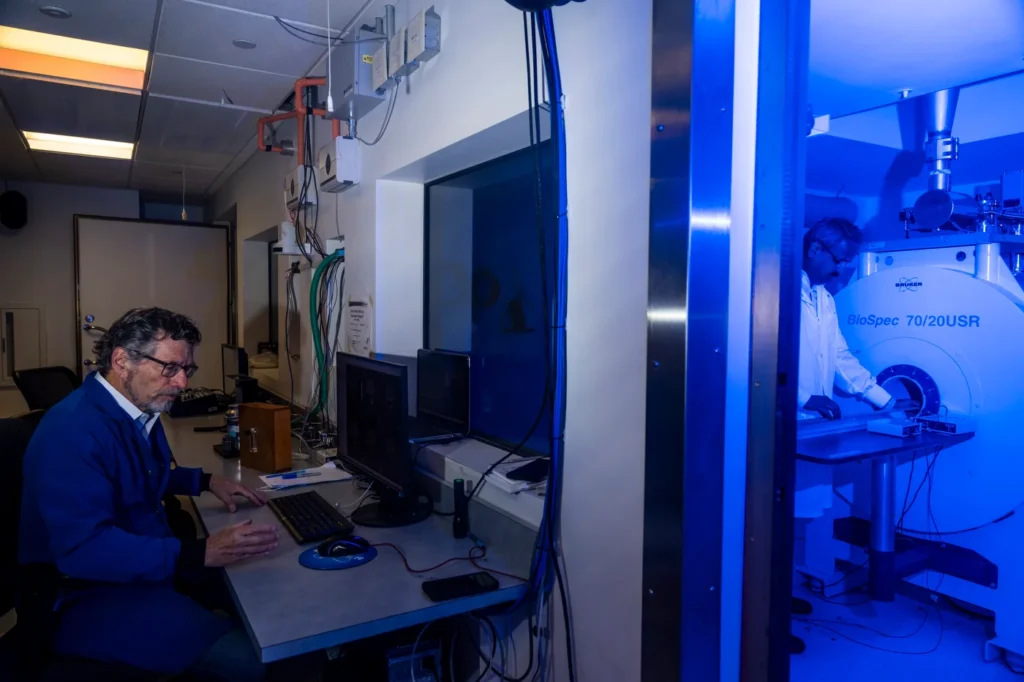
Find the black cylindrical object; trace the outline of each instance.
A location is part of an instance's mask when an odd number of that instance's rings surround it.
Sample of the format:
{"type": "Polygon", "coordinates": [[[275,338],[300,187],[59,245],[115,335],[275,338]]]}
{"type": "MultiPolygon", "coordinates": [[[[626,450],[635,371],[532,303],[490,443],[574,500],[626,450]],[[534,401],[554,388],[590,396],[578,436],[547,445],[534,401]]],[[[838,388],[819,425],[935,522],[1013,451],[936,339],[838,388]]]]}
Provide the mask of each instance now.
{"type": "Polygon", "coordinates": [[[463,479],[454,479],[454,503],[453,536],[457,539],[462,539],[467,537],[469,531],[468,508],[468,499],[465,488],[465,483],[463,479]]]}

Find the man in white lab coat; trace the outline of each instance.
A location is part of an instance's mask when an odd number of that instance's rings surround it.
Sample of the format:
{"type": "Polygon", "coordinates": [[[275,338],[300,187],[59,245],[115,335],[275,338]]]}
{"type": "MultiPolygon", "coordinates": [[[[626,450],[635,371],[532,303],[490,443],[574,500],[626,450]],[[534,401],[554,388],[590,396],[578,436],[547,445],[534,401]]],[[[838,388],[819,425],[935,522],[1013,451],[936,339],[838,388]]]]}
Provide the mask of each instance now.
{"type": "MultiPolygon", "coordinates": [[[[839,284],[841,272],[854,263],[863,240],[859,229],[850,221],[840,218],[826,218],[813,225],[804,236],[801,300],[800,353],[798,385],[798,419],[821,417],[831,420],[841,418],[840,406],[833,400],[834,387],[838,385],[844,392],[860,398],[880,409],[893,406],[894,400],[887,391],[878,385],[873,375],[860,364],[850,351],[840,330],[834,301],[826,286],[839,284]]],[[[797,461],[794,517],[806,519],[820,517],[832,503],[832,471],[828,467],[797,461]]],[[[810,603],[794,598],[793,613],[805,614],[810,612],[810,603]]],[[[803,650],[803,642],[794,636],[790,651],[797,653],[803,650]]]]}
{"type": "Polygon", "coordinates": [[[841,417],[839,405],[833,400],[834,386],[838,385],[844,392],[861,398],[879,409],[889,406],[894,400],[850,352],[839,328],[834,299],[825,286],[838,282],[842,270],[854,263],[862,242],[861,232],[852,222],[841,218],[826,218],[813,225],[805,235],[801,295],[801,324],[798,399],[800,419],[822,416],[830,420],[841,417]]]}

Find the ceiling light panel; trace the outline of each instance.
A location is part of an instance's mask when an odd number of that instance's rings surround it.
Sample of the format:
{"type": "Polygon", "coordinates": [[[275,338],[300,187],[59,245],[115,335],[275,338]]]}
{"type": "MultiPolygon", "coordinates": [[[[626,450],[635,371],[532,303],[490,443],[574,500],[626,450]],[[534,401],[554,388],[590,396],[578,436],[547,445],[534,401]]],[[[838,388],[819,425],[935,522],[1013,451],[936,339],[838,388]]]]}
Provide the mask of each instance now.
{"type": "Polygon", "coordinates": [[[39,132],[22,131],[30,149],[34,151],[117,159],[131,159],[134,149],[134,143],[59,135],[39,132]]]}
{"type": "Polygon", "coordinates": [[[92,63],[135,71],[145,71],[148,59],[148,51],[140,49],[79,39],[4,26],[0,26],[0,48],[72,60],[92,63]]]}
{"type": "Polygon", "coordinates": [[[77,39],[4,26],[0,26],[0,71],[29,78],[78,85],[103,87],[130,92],[142,90],[149,53],[144,50],[77,39]]]}

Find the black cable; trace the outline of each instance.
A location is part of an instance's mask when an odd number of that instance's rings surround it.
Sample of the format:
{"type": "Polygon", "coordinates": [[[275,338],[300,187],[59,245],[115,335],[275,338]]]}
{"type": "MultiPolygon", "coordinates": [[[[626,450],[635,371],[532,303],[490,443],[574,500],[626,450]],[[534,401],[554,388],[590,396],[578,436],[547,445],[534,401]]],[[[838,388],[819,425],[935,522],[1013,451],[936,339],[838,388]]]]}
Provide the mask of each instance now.
{"type": "MultiPolygon", "coordinates": [[[[470,493],[469,500],[471,501],[485,485],[487,478],[496,468],[521,451],[533,437],[545,415],[549,402],[551,388],[550,353],[548,349],[550,342],[545,324],[546,361],[545,382],[540,407],[533,423],[522,440],[486,469],[470,493]]],[[[528,13],[523,12],[524,41],[526,64],[529,122],[530,147],[534,148],[540,138],[539,123],[535,123],[534,111],[536,104],[534,98],[534,83],[531,77],[531,70],[528,13]]],[[[542,235],[541,268],[542,292],[542,310],[546,311],[548,306],[546,272],[547,268],[542,235]]],[[[540,213],[540,192],[539,187],[535,189],[535,212],[540,213]]],[[[539,164],[536,159],[539,149],[535,154],[535,173],[538,187],[541,181],[539,164]]],[[[539,228],[543,234],[543,218],[541,213],[539,217],[539,228]]],[[[536,74],[535,66],[532,73],[536,74]]]]}
{"type": "MultiPolygon", "coordinates": [[[[533,671],[534,657],[533,635],[532,630],[533,616],[531,615],[528,622],[529,634],[528,641],[529,651],[528,666],[525,672],[518,677],[511,677],[506,675],[504,670],[498,670],[493,664],[493,659],[488,660],[472,637],[471,636],[470,640],[475,650],[483,661],[487,662],[489,669],[499,676],[502,681],[509,682],[525,682],[533,671]]],[[[491,633],[492,641],[496,642],[498,640],[496,627],[489,617],[485,616],[473,616],[476,620],[484,622],[488,627],[491,633]]]]}
{"type": "Polygon", "coordinates": [[[389,99],[384,119],[380,130],[372,142],[369,142],[359,137],[355,138],[367,146],[374,146],[380,142],[384,135],[389,125],[394,112],[396,102],[397,102],[399,86],[396,83],[392,90],[392,93],[389,99]]]}
{"type": "Polygon", "coordinates": [[[278,16],[273,16],[278,25],[291,35],[299,40],[324,47],[328,47],[328,40],[331,46],[336,46],[340,44],[354,44],[376,42],[383,42],[386,38],[371,38],[359,40],[343,40],[341,34],[333,37],[310,31],[289,23],[278,16]],[[295,33],[303,34],[307,36],[318,38],[324,42],[316,42],[295,33]]]}

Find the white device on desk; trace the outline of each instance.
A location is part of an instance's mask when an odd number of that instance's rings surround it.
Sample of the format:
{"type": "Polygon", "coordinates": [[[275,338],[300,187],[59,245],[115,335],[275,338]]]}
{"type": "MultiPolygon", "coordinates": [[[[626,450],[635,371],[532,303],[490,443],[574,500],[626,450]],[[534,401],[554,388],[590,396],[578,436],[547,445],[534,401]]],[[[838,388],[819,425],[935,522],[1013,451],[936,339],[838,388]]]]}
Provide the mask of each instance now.
{"type": "MultiPolygon", "coordinates": [[[[928,541],[945,531],[945,541],[974,552],[998,567],[999,583],[982,585],[959,579],[932,581],[933,590],[995,612],[996,639],[986,649],[986,656],[998,655],[998,648],[1024,654],[1024,581],[1002,577],[1024,575],[1024,552],[1019,551],[1019,539],[1024,533],[1024,513],[1011,514],[1024,503],[1024,458],[1020,457],[1019,425],[1024,403],[1019,377],[1024,376],[1024,355],[1015,350],[1015,340],[1024,337],[1024,238],[997,228],[976,232],[940,232],[931,235],[865,245],[859,260],[859,274],[835,298],[840,327],[851,351],[895,398],[913,398],[923,405],[917,421],[926,431],[959,434],[973,430],[975,438],[941,451],[928,469],[930,484],[929,504],[914,504],[904,517],[902,533],[928,541]]],[[[895,480],[898,491],[921,483],[925,467],[902,460],[895,480]]],[[[923,586],[928,577],[923,574],[906,579],[923,586]]]]}
{"type": "Polygon", "coordinates": [[[919,435],[922,429],[921,424],[912,418],[907,418],[901,415],[897,417],[872,420],[867,423],[867,429],[869,432],[903,438],[911,437],[919,435]]]}

